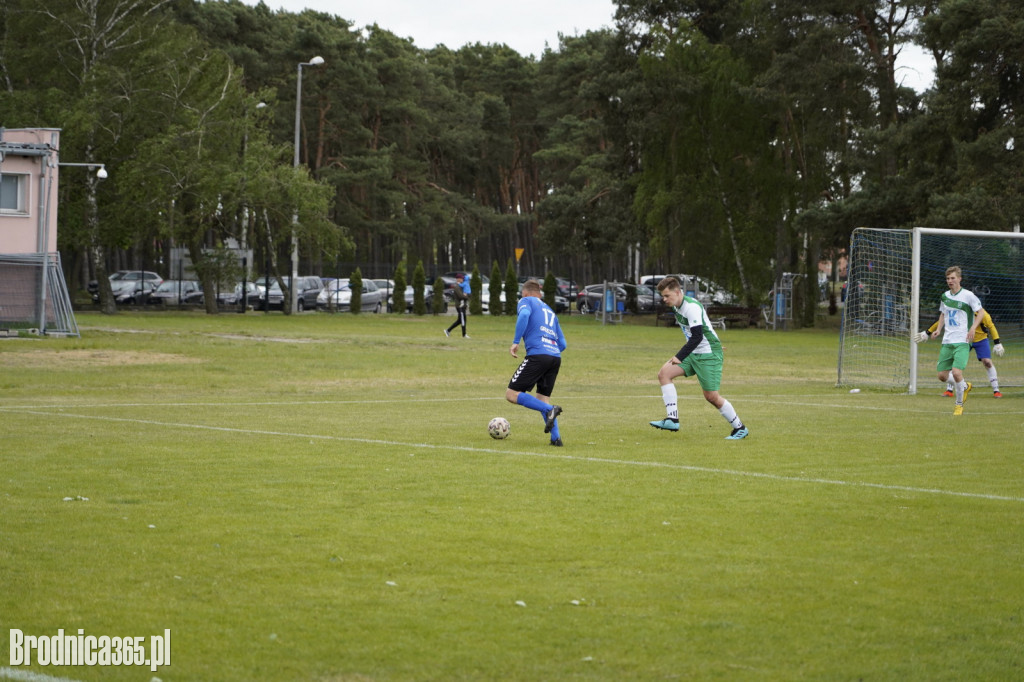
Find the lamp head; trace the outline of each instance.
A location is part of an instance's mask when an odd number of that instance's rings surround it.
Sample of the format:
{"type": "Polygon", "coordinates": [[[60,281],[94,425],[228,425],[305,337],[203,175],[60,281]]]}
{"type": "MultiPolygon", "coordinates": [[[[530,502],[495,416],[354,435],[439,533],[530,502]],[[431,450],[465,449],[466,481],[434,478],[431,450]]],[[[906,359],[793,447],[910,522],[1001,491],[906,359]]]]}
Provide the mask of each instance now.
{"type": "Polygon", "coordinates": [[[96,175],[100,180],[108,178],[108,174],[104,167],[100,167],[97,171],[96,175]]]}
{"type": "Polygon", "coordinates": [[[316,56],[310,60],[309,65],[314,66],[322,65],[325,61],[322,56],[316,56]]]}

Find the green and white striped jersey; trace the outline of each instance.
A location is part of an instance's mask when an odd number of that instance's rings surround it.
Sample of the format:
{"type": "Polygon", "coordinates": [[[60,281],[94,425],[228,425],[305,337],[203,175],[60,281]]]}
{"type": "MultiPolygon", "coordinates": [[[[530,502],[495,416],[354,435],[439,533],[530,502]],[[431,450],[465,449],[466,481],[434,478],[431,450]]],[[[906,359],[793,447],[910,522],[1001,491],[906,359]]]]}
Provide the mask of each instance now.
{"type": "Polygon", "coordinates": [[[940,306],[940,314],[945,315],[944,333],[942,343],[947,344],[969,343],[968,338],[968,333],[974,322],[975,313],[983,308],[981,302],[974,293],[962,287],[956,295],[947,290],[942,296],[940,306]]]}
{"type": "Polygon", "coordinates": [[[721,344],[719,338],[712,327],[702,304],[696,299],[685,295],[682,304],[677,307],[673,307],[676,322],[680,327],[688,341],[691,335],[690,327],[700,324],[703,328],[703,341],[693,350],[693,354],[706,354],[715,351],[721,351],[721,344]]]}

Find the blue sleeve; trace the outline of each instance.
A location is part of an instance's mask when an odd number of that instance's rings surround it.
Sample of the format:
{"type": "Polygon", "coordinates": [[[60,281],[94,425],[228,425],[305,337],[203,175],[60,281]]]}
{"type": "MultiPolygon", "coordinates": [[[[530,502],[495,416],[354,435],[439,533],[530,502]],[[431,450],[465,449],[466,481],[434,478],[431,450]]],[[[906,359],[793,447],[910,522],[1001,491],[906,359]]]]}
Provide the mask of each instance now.
{"type": "Polygon", "coordinates": [[[525,333],[526,331],[531,313],[529,306],[522,306],[519,311],[515,331],[513,343],[518,343],[525,333]]]}
{"type": "Polygon", "coordinates": [[[560,351],[564,351],[567,347],[566,339],[562,330],[560,324],[557,326],[558,336],[558,346],[560,351]]]}

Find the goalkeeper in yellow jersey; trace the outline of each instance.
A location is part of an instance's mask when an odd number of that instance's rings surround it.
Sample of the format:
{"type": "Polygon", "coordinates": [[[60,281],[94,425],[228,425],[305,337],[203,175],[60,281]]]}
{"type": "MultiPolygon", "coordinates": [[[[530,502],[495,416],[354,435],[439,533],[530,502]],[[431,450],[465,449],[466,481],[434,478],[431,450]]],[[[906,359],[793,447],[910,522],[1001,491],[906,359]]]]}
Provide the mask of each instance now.
{"type": "MultiPolygon", "coordinates": [[[[998,332],[989,313],[985,311],[982,321],[975,333],[971,347],[975,352],[978,359],[986,369],[994,397],[1001,398],[997,372],[991,358],[993,350],[996,356],[1002,357],[1004,353],[1004,347],[1000,342],[998,332]],[[993,344],[990,349],[989,337],[993,344]]],[[[938,322],[934,322],[927,331],[919,334],[919,342],[927,341],[931,334],[937,328],[938,322]]],[[[954,385],[948,381],[944,395],[951,398],[954,394],[954,385]]]]}

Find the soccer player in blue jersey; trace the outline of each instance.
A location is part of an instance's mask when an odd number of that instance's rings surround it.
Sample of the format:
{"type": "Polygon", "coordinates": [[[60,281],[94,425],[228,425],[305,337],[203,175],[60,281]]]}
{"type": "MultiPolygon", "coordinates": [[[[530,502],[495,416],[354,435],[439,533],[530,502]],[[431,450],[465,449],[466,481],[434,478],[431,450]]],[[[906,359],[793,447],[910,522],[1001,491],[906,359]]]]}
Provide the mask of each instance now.
{"type": "Polygon", "coordinates": [[[557,419],[562,410],[560,406],[551,404],[550,399],[560,367],[561,353],[568,346],[555,313],[541,298],[541,284],[535,280],[529,280],[522,286],[522,296],[517,307],[517,321],[510,353],[517,360],[520,338],[525,342],[526,356],[511,378],[506,393],[506,399],[510,402],[540,412],[545,422],[544,432],[550,434],[550,443],[554,446],[562,446],[557,419]],[[536,397],[528,392],[536,386],[536,397]]]}
{"type": "Polygon", "coordinates": [[[658,377],[667,414],[666,418],[649,422],[652,427],[675,432],[680,430],[677,402],[677,392],[672,380],[678,377],[696,375],[705,399],[718,409],[723,418],[734,428],[726,439],[737,440],[747,437],[749,431],[738,416],[731,403],[719,394],[723,362],[722,347],[702,305],[694,298],[685,295],[677,278],[667,276],[656,286],[666,304],[672,308],[676,320],[687,340],[685,345],[660,368],[658,377]]]}

